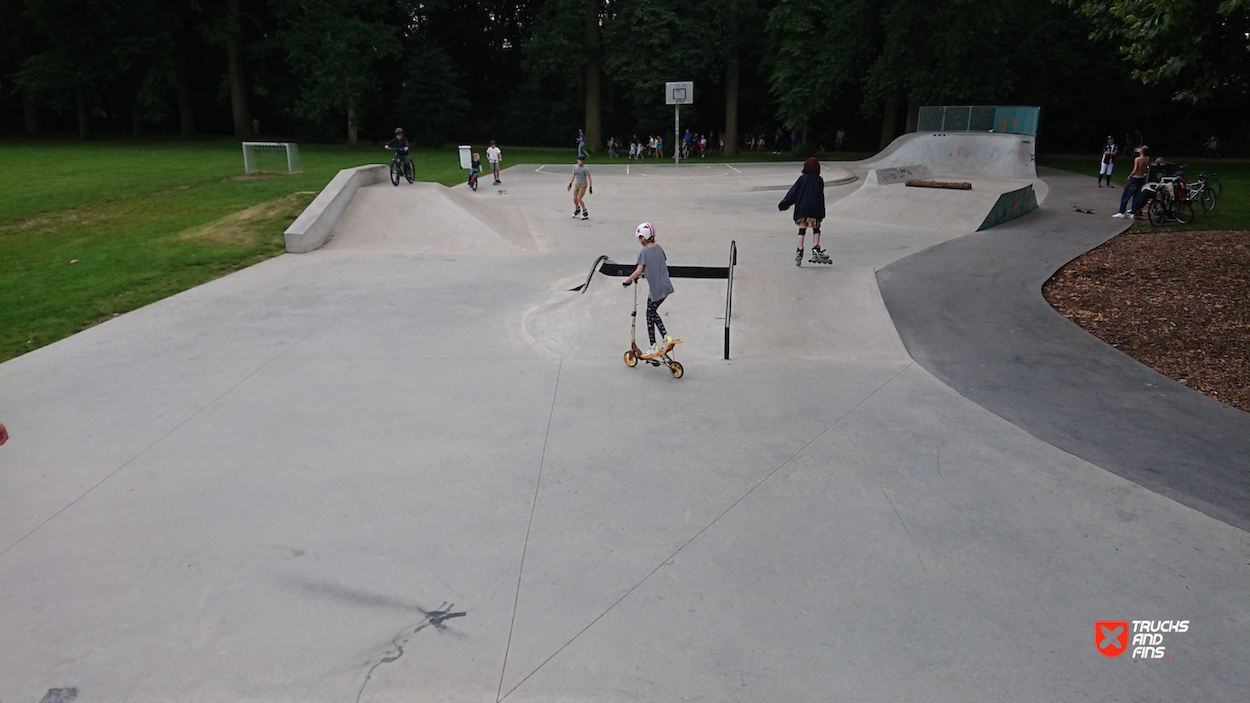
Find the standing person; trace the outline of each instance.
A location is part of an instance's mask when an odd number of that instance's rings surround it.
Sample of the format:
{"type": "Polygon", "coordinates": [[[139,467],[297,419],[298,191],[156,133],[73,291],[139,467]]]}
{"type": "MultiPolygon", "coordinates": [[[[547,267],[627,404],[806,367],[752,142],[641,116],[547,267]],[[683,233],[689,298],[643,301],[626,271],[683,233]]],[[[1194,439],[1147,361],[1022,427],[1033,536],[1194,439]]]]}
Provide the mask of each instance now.
{"type": "Polygon", "coordinates": [[[776,129],[774,136],[774,153],[780,153],[781,149],[781,141],[783,137],[783,131],[779,125],[776,129]]]}
{"type": "Polygon", "coordinates": [[[784,211],[794,205],[794,221],[798,228],[797,250],[795,258],[796,266],[801,266],[804,250],[804,240],[807,227],[811,227],[813,231],[813,244],[809,263],[831,264],[832,260],[820,246],[821,222],[825,216],[824,182],[820,175],[820,163],[815,157],[809,157],[803,165],[801,174],[778,206],[779,210],[784,211]]]}
{"type": "Polygon", "coordinates": [[[588,220],[589,216],[583,197],[587,192],[593,194],[592,178],[589,170],[584,165],[584,157],[579,156],[577,165],[573,169],[567,190],[572,190],[575,209],[572,217],[576,219],[580,213],[583,220],[588,220]]]}
{"type": "Polygon", "coordinates": [[[1112,186],[1110,178],[1112,171],[1115,157],[1118,153],[1118,149],[1113,136],[1108,136],[1106,145],[1104,145],[1101,159],[1098,184],[1101,189],[1102,185],[1102,180],[1105,175],[1108,188],[1112,186]]]}
{"type": "Polygon", "coordinates": [[[664,148],[664,144],[662,136],[657,136],[656,141],[656,158],[663,158],[664,148]]]}
{"type": "Polygon", "coordinates": [[[1134,166],[1124,188],[1118,212],[1112,216],[1116,218],[1123,218],[1134,219],[1137,211],[1140,207],[1140,191],[1146,180],[1146,176],[1150,161],[1149,156],[1149,147],[1142,145],[1134,162],[1134,166]],[[1126,213],[1126,208],[1129,204],[1131,199],[1132,209],[1126,213]]]}
{"type": "Polygon", "coordinates": [[[843,146],[845,138],[845,129],[840,127],[837,131],[835,137],[835,151],[839,152],[842,151],[843,146]]]}
{"type": "Polygon", "coordinates": [[[1214,154],[1216,158],[1221,158],[1218,149],[1219,143],[1217,138],[1215,135],[1211,135],[1208,140],[1204,144],[1205,149],[1203,157],[1204,159],[1208,158],[1210,154],[1214,154]]]}
{"type": "Polygon", "coordinates": [[[1138,153],[1140,149],[1144,144],[1144,136],[1139,128],[1132,133],[1132,143],[1133,153],[1138,153]]]}
{"type": "Polygon", "coordinates": [[[682,158],[688,158],[692,138],[690,130],[687,128],[684,133],[682,141],[683,141],[683,147],[682,158]]]}
{"type": "Polygon", "coordinates": [[[658,354],[674,339],[667,333],[662,320],[658,314],[658,308],[674,290],[668,272],[665,252],[656,242],[655,226],[648,222],[643,222],[636,228],[635,235],[641,247],[637,260],[636,269],[623,281],[623,286],[627,287],[640,277],[645,277],[648,284],[648,297],[646,313],[648,336],[651,345],[649,353],[658,354]],[[657,344],[656,337],[657,328],[665,343],[664,345],[657,344]]]}
{"type": "Polygon", "coordinates": [[[577,158],[583,160],[587,158],[588,154],[585,138],[583,136],[579,136],[577,140],[577,158]]]}
{"type": "Polygon", "coordinates": [[[253,135],[257,138],[261,138],[260,126],[260,122],[258,118],[254,117],[252,118],[251,123],[253,130],[253,135]]]}
{"type": "Polygon", "coordinates": [[[501,185],[500,181],[499,164],[501,160],[501,151],[497,146],[495,140],[491,140],[489,148],[487,150],[487,157],[491,167],[494,180],[494,185],[501,185]]]}

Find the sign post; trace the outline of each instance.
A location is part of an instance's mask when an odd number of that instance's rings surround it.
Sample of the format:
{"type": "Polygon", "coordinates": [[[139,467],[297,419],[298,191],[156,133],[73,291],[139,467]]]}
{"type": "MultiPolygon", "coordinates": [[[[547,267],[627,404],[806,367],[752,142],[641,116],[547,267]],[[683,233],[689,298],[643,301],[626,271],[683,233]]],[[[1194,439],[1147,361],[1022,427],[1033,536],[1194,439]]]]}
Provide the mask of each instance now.
{"type": "Polygon", "coordinates": [[[673,145],[675,166],[679,165],[680,161],[681,138],[680,131],[680,105],[693,103],[693,82],[685,81],[682,82],[666,82],[666,104],[674,105],[675,110],[674,137],[673,145]]]}

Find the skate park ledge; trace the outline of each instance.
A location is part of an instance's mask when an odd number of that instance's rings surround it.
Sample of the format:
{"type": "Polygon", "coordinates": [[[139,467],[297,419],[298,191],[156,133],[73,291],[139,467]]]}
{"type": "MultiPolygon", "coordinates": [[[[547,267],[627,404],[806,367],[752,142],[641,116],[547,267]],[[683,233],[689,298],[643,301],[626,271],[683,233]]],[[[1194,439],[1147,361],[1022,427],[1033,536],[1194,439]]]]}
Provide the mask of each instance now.
{"type": "Polygon", "coordinates": [[[387,165],[367,165],[341,170],[291,225],[284,232],[286,251],[290,253],[306,253],[320,248],[327,240],[359,188],[385,181],[388,177],[389,169],[387,165]]]}

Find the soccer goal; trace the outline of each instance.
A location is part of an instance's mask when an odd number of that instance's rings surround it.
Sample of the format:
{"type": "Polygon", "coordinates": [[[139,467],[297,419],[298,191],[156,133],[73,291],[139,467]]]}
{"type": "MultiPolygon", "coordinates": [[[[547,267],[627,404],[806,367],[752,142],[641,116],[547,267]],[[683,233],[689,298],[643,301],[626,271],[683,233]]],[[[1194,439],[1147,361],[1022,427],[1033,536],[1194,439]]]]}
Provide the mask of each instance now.
{"type": "Polygon", "coordinates": [[[244,161],[245,173],[249,174],[266,172],[275,173],[285,172],[289,174],[301,173],[302,171],[297,144],[285,142],[242,142],[244,161]]]}

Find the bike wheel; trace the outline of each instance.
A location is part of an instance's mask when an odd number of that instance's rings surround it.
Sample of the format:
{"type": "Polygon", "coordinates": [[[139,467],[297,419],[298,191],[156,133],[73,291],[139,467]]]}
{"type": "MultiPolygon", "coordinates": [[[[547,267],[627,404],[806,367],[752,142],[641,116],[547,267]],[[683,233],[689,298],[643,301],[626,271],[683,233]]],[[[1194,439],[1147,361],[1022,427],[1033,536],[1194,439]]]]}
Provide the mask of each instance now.
{"type": "Polygon", "coordinates": [[[469,186],[473,191],[477,191],[478,187],[478,178],[474,178],[469,180],[469,186]]]}
{"type": "Polygon", "coordinates": [[[1173,214],[1178,223],[1183,224],[1187,224],[1193,221],[1194,217],[1194,211],[1191,203],[1187,202],[1182,202],[1175,205],[1173,214]]]}
{"type": "Polygon", "coordinates": [[[411,161],[407,161],[404,166],[404,172],[405,177],[409,183],[413,183],[415,180],[415,165],[411,161]]]}
{"type": "Polygon", "coordinates": [[[1209,189],[1213,192],[1216,199],[1218,200],[1222,193],[1222,186],[1219,181],[1215,176],[1208,176],[1206,182],[1208,190],[1209,189]]]}
{"type": "Polygon", "coordinates": [[[1201,192],[1199,199],[1200,204],[1203,210],[1209,212],[1213,210],[1216,205],[1217,199],[1213,191],[1208,188],[1204,188],[1201,192]]]}
{"type": "Polygon", "coordinates": [[[1147,213],[1150,223],[1155,226],[1161,226],[1166,219],[1167,213],[1167,209],[1164,203],[1158,199],[1154,199],[1147,205],[1147,213]]]}
{"type": "Polygon", "coordinates": [[[391,181],[394,186],[398,186],[401,176],[401,170],[399,164],[396,162],[392,162],[390,169],[391,181]]]}

